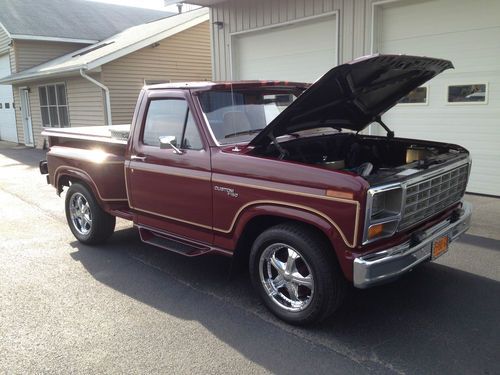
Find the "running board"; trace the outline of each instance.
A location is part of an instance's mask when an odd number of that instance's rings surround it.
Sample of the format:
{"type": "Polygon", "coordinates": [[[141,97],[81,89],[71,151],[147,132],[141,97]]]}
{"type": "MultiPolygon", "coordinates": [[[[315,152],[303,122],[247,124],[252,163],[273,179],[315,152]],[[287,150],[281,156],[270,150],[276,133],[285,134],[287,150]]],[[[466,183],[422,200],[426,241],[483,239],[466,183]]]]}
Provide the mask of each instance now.
{"type": "Polygon", "coordinates": [[[212,251],[211,247],[190,243],[181,240],[143,227],[139,227],[139,232],[142,242],[165,249],[182,255],[190,257],[202,255],[212,251]]]}

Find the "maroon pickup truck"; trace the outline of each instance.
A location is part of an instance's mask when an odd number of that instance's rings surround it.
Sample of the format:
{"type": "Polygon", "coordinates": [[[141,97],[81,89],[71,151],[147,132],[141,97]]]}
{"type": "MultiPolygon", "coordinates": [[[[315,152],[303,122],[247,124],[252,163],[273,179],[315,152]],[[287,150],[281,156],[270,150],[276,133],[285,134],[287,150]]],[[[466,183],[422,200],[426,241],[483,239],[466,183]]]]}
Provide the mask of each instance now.
{"type": "Polygon", "coordinates": [[[468,151],[457,145],[394,137],[394,133],[381,121],[381,115],[417,87],[453,65],[448,61],[424,57],[373,55],[335,67],[313,84],[271,81],[177,83],[145,87],[140,94],[131,126],[44,129],[51,148],[39,168],[59,194],[68,186],[65,202],[67,222],[78,241],[89,244],[101,243],[113,234],[116,216],[133,222],[144,242],[188,256],[197,256],[214,252],[247,260],[255,288],[271,311],[290,323],[303,324],[324,319],[340,305],[348,284],[364,288],[394,279],[423,262],[432,260],[447,251],[450,243],[470,227],[471,206],[462,201],[471,167],[468,151]],[[371,136],[360,133],[370,125],[385,128],[386,136],[371,136]]]}

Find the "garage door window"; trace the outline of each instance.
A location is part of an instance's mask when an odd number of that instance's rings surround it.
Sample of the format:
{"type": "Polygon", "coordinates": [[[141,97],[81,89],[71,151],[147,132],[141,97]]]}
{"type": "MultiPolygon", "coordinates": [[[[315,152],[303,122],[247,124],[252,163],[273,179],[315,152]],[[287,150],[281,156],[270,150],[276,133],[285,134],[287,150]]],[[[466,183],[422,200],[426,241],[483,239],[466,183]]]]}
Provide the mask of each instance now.
{"type": "Polygon", "coordinates": [[[461,104],[470,103],[483,104],[487,102],[487,84],[468,84],[466,85],[452,85],[448,86],[448,95],[447,102],[453,104],[461,104]]]}
{"type": "Polygon", "coordinates": [[[67,102],[66,89],[64,84],[56,84],[39,87],[40,108],[41,108],[42,123],[44,127],[69,127],[69,122],[68,107],[67,102]]]}

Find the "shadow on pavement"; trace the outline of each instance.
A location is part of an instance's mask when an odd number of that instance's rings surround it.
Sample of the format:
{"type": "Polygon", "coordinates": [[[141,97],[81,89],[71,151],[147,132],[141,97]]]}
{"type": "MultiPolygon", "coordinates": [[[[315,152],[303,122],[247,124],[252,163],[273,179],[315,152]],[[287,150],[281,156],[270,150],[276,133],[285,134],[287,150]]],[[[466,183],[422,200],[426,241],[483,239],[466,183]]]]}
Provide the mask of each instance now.
{"type": "Polygon", "coordinates": [[[166,313],[182,319],[198,321],[216,336],[251,360],[278,374],[295,372],[313,361],[319,372],[332,373],[333,368],[339,373],[354,371],[341,366],[338,353],[342,352],[371,371],[383,373],[393,368],[407,373],[500,374],[497,358],[500,333],[498,321],[500,314],[500,283],[495,281],[434,263],[424,265],[397,282],[367,290],[353,290],[344,306],[329,320],[319,325],[307,328],[291,328],[275,320],[263,307],[254,295],[246,274],[242,274],[230,280],[227,275],[231,263],[230,259],[217,256],[186,258],[141,243],[134,228],[116,232],[108,244],[99,248],[88,247],[77,242],[71,243],[76,251],[71,255],[78,261],[99,281],[126,295],[166,313]],[[310,342],[316,344],[312,353],[310,342]]]}
{"type": "Polygon", "coordinates": [[[0,154],[6,157],[17,161],[20,163],[34,167],[38,167],[40,160],[45,159],[47,151],[14,144],[10,142],[0,141],[0,154]]]}

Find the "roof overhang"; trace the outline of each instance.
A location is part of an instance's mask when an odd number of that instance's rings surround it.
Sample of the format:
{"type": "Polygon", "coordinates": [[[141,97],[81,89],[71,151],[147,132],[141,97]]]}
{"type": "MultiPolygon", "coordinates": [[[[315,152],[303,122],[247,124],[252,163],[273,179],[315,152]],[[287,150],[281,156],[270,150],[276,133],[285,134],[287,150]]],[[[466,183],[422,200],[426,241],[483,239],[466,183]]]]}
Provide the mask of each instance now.
{"type": "Polygon", "coordinates": [[[99,42],[98,40],[82,39],[69,38],[59,37],[44,36],[32,35],[10,34],[10,38],[16,40],[33,40],[37,41],[60,42],[73,43],[90,44],[94,44],[99,42]]]}
{"type": "Polygon", "coordinates": [[[191,4],[209,7],[213,5],[225,2],[230,2],[230,0],[189,0],[185,1],[181,1],[181,2],[185,2],[191,4]]]}

